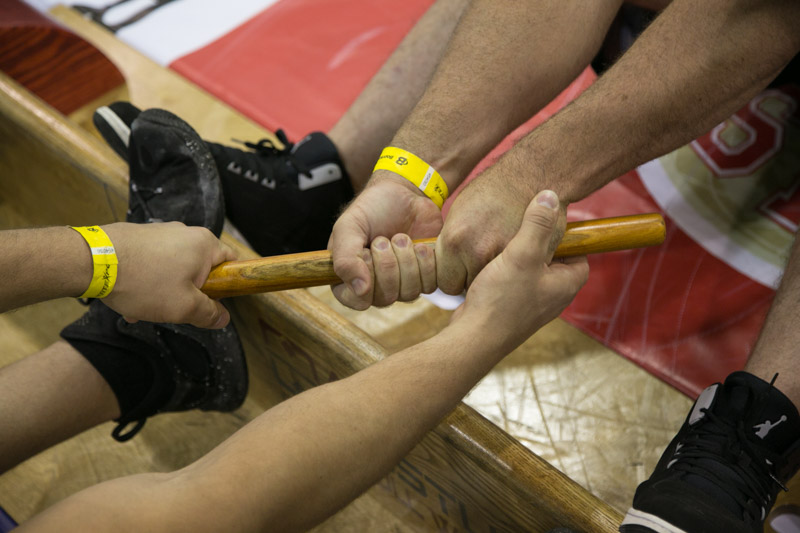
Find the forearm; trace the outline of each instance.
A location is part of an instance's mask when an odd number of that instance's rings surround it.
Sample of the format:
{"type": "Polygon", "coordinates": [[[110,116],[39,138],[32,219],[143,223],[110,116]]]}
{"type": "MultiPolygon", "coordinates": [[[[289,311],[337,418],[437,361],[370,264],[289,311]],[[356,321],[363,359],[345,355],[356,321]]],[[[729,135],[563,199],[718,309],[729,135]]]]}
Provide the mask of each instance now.
{"type": "Polygon", "coordinates": [[[85,530],[87,523],[79,524],[75,517],[90,521],[93,529],[128,531],[292,531],[307,530],[379,480],[433,428],[493,365],[541,327],[562,312],[589,276],[586,258],[574,258],[549,265],[547,248],[558,218],[558,198],[548,191],[540,194],[527,208],[520,231],[497,258],[475,279],[461,307],[454,313],[450,325],[431,339],[393,355],[348,378],[309,390],[267,411],[199,461],[174,474],[151,474],[118,479],[78,493],[26,524],[28,531],[85,530]]]}
{"type": "Polygon", "coordinates": [[[258,490],[257,507],[243,515],[263,519],[262,523],[250,524],[257,530],[303,531],[330,515],[380,479],[432,428],[442,419],[503,354],[493,352],[487,343],[479,344],[451,329],[421,344],[403,351],[346,379],[310,390],[287,401],[266,413],[192,468],[190,478],[216,484],[222,474],[258,490]],[[256,446],[262,453],[251,453],[256,446]]]}
{"type": "Polygon", "coordinates": [[[537,176],[527,182],[531,195],[544,188],[554,189],[565,202],[578,200],[636,166],[679,147],[708,130],[737,110],[769,83],[800,48],[800,5],[796,2],[711,0],[702,2],[675,0],[641,36],[627,53],[596,83],[567,108],[521,141],[499,162],[495,171],[506,176],[537,176]]]}
{"type": "Polygon", "coordinates": [[[67,227],[53,227],[37,229],[11,230],[0,232],[0,274],[2,281],[0,292],[0,312],[46,300],[63,297],[76,297],[83,293],[90,284],[92,273],[91,254],[85,241],[77,232],[67,227]]]}
{"type": "Polygon", "coordinates": [[[561,92],[586,66],[596,52],[621,2],[617,0],[593,2],[551,0],[543,2],[481,0],[473,2],[462,18],[429,87],[391,143],[411,151],[436,168],[452,190],[465,178],[476,164],[500,141],[517,126],[529,118],[561,92]]]}
{"type": "Polygon", "coordinates": [[[492,346],[499,343],[486,336],[477,337],[460,328],[450,327],[434,338],[396,354],[348,378],[306,391],[267,411],[197,462],[174,475],[150,475],[114,480],[87,490],[55,506],[27,524],[31,531],[43,530],[89,508],[98,528],[110,524],[133,531],[303,531],[327,517],[382,478],[429,430],[433,428],[504,354],[492,346]],[[225,513],[208,514],[208,508],[225,509],[225,513]]]}

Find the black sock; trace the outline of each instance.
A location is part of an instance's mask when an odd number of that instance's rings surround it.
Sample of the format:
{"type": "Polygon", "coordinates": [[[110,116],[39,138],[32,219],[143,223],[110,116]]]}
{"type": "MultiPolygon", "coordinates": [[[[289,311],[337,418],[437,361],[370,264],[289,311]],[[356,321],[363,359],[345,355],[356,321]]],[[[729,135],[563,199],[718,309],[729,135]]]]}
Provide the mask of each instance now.
{"type": "Polygon", "coordinates": [[[129,339],[131,345],[125,348],[100,342],[80,339],[66,339],[70,344],[89,361],[106,381],[116,396],[122,417],[132,409],[140,404],[153,386],[155,379],[155,373],[151,359],[145,353],[154,349],[144,343],[129,339]]]}

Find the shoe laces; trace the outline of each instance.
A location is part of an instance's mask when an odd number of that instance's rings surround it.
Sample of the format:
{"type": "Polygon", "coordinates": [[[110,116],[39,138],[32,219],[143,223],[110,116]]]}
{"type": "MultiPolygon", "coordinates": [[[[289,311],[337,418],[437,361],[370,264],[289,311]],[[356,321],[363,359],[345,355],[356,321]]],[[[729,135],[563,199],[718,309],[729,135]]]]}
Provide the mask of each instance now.
{"type": "Polygon", "coordinates": [[[764,520],[766,512],[771,506],[774,495],[774,483],[787,490],[772,471],[784,461],[780,455],[754,443],[752,433],[742,420],[733,421],[720,416],[704,408],[700,410],[705,414],[704,421],[693,429],[689,437],[681,442],[672,461],[668,467],[705,478],[733,498],[742,509],[743,515],[749,516],[751,520],[764,520]]]}
{"type": "MultiPolygon", "coordinates": [[[[273,157],[277,157],[279,161],[286,161],[299,173],[311,177],[311,172],[308,166],[296,157],[292,150],[294,143],[289,142],[288,138],[283,129],[278,129],[274,134],[283,146],[283,148],[279,148],[272,139],[262,139],[255,143],[246,141],[234,140],[244,145],[256,153],[262,156],[273,157]]],[[[280,176],[283,174],[276,171],[275,176],[280,176]]]]}
{"type": "Polygon", "coordinates": [[[153,188],[142,187],[131,181],[130,188],[130,195],[132,199],[130,213],[134,206],[134,202],[144,212],[148,222],[155,222],[161,220],[154,218],[149,208],[147,202],[154,197],[163,193],[163,189],[161,186],[153,188]]]}

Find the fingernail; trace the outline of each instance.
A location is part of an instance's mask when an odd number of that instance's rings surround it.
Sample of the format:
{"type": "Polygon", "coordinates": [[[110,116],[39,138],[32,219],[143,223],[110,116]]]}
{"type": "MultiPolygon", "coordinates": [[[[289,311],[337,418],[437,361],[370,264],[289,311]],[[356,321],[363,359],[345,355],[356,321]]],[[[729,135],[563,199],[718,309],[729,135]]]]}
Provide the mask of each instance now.
{"type": "Polygon", "coordinates": [[[354,293],[358,296],[363,296],[367,291],[367,285],[362,279],[357,279],[352,282],[352,289],[354,293]]]}
{"type": "Polygon", "coordinates": [[[384,250],[388,249],[389,245],[389,244],[388,240],[384,239],[380,239],[376,241],[375,242],[374,244],[377,250],[384,250]]]}
{"type": "Polygon", "coordinates": [[[405,236],[404,235],[402,236],[398,236],[393,239],[396,246],[403,248],[407,247],[409,243],[409,239],[405,236]]]}
{"type": "Polygon", "coordinates": [[[536,197],[536,202],[540,205],[546,206],[551,209],[555,209],[558,207],[559,203],[556,193],[551,190],[542,190],[536,197]]]}

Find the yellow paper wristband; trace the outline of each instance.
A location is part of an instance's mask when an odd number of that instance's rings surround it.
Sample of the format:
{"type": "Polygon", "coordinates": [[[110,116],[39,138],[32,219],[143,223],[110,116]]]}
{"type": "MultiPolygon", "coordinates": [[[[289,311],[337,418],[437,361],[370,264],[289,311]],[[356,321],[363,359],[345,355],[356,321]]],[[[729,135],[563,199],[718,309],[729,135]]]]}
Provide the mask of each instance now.
{"type": "Polygon", "coordinates": [[[405,150],[394,147],[386,147],[382,152],[373,170],[388,170],[398,174],[413,183],[441,209],[449,193],[445,182],[437,171],[417,156],[405,150]]]}
{"type": "Polygon", "coordinates": [[[103,298],[109,295],[113,289],[117,278],[118,259],[112,242],[105,232],[98,226],[88,227],[71,227],[84,237],[90,248],[93,262],[93,275],[88,289],[79,297],[84,298],[103,298]]]}

